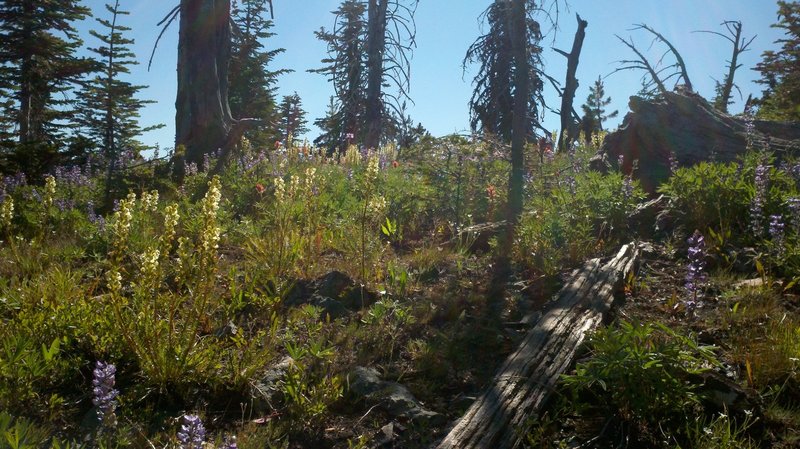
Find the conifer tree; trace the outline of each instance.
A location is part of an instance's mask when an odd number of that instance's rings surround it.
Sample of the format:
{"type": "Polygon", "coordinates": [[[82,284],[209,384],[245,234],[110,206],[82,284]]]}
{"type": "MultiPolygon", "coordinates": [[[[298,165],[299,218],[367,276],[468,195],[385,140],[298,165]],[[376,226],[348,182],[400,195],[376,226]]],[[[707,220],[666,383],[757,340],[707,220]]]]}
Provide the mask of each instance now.
{"type": "Polygon", "coordinates": [[[365,98],[364,47],[365,19],[364,21],[365,6],[360,0],[345,0],[335,12],[336,22],[331,32],[322,28],[315,33],[316,37],[327,44],[329,56],[321,61],[326,66],[311,71],[325,74],[333,85],[337,102],[334,115],[328,119],[337,124],[327,129],[328,133],[337,133],[328,135],[329,150],[343,152],[349,143],[356,141],[362,141],[366,131],[362,125],[363,121],[365,98]]]}
{"type": "Polygon", "coordinates": [[[315,146],[326,149],[328,154],[332,154],[337,151],[341,144],[341,126],[338,105],[333,95],[330,100],[324,117],[315,119],[313,123],[323,132],[313,141],[315,146]]]}
{"type": "MultiPolygon", "coordinates": [[[[482,15],[489,28],[488,33],[479,37],[469,48],[463,61],[464,67],[475,62],[479,65],[478,72],[473,81],[475,88],[469,104],[472,130],[496,135],[506,141],[512,140],[512,123],[515,98],[515,78],[518,68],[512,51],[514,47],[512,22],[514,15],[514,2],[510,0],[495,0],[482,15]]],[[[531,140],[538,127],[540,106],[544,104],[542,93],[544,75],[542,71],[541,48],[539,43],[543,37],[539,23],[529,15],[537,8],[537,3],[531,0],[527,0],[523,10],[526,15],[523,23],[524,29],[520,36],[524,39],[526,62],[524,70],[529,88],[524,100],[526,140],[531,140]]]]}
{"type": "Polygon", "coordinates": [[[230,67],[228,79],[229,99],[232,115],[236,117],[258,119],[262,125],[245,131],[246,136],[256,148],[263,148],[281,138],[278,129],[278,115],[275,96],[277,77],[292,70],[270,70],[269,66],[277,55],[286,51],[282,48],[267,50],[264,41],[275,35],[270,31],[273,21],[265,19],[269,5],[268,0],[240,0],[233,8],[232,13],[233,29],[230,67]]]}
{"type": "Polygon", "coordinates": [[[18,143],[13,159],[17,168],[35,176],[49,170],[58,160],[58,145],[64,141],[65,133],[70,127],[68,120],[74,112],[70,91],[95,66],[90,59],[77,57],[75,53],[82,43],[73,24],[89,15],[89,10],[77,0],[4,0],[0,5],[0,64],[4,69],[0,74],[0,84],[8,88],[14,107],[4,113],[14,118],[18,143]]]}
{"type": "Polygon", "coordinates": [[[283,139],[284,145],[289,148],[292,140],[308,132],[306,116],[306,112],[302,107],[302,102],[300,96],[295,92],[291,95],[284,96],[279,108],[280,112],[280,118],[278,130],[283,139]]]}
{"type": "Polygon", "coordinates": [[[584,113],[582,120],[585,134],[588,142],[591,135],[594,135],[604,130],[603,126],[603,122],[618,115],[617,109],[606,114],[606,109],[611,103],[612,99],[605,97],[604,84],[600,76],[590,88],[590,93],[586,99],[586,103],[581,106],[584,113]]]}
{"type": "Polygon", "coordinates": [[[779,22],[771,26],[784,30],[787,36],[775,42],[782,45],[780,51],[765,51],[762,56],[763,60],[754,68],[761,73],[762,78],[758,82],[766,86],[762,96],[758,102],[759,106],[758,116],[774,120],[800,121],[800,2],[778,1],[778,10],[779,22]]]}
{"type": "Polygon", "coordinates": [[[328,75],[329,81],[333,82],[336,95],[340,137],[336,149],[343,151],[349,143],[362,143],[372,149],[392,138],[391,131],[399,126],[403,98],[407,100],[410,81],[410,53],[414,45],[415,34],[414,15],[418,0],[345,0],[334,13],[337,19],[331,32],[323,29],[314,34],[328,46],[328,57],[322,60],[325,67],[311,71],[328,75]]]}
{"type": "Polygon", "coordinates": [[[88,49],[96,55],[101,71],[85,84],[79,95],[80,113],[77,120],[87,134],[96,144],[110,171],[114,170],[121,151],[128,150],[140,151],[146,147],[135,138],[143,133],[164,126],[159,125],[142,128],[138,122],[139,112],[143,106],[153,101],[137,99],[136,95],[147,86],[134,85],[119,77],[130,74],[130,66],[138,64],[129,46],[135,42],[123,34],[131,29],[121,24],[121,18],[129,13],[120,9],[120,1],[116,0],[114,5],[106,4],[105,8],[111,19],[96,18],[97,22],[106,29],[102,32],[91,30],[90,34],[100,41],[100,46],[88,49]]]}

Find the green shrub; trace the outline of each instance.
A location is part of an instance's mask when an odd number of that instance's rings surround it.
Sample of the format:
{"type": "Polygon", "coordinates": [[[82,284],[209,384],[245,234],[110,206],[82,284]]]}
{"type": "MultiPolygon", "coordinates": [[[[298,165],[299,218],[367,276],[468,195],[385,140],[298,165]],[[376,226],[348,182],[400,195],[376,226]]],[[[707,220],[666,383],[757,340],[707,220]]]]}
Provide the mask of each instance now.
{"type": "Polygon", "coordinates": [[[602,329],[590,337],[588,344],[592,357],[576,367],[575,374],[564,376],[564,383],[575,393],[588,393],[596,399],[596,403],[608,408],[610,412],[624,420],[642,425],[658,425],[664,421],[683,421],[699,403],[698,384],[692,381],[691,375],[701,373],[713,365],[719,364],[710,348],[698,345],[692,339],[678,334],[663,325],[655,323],[645,324],[622,322],[618,326],[602,329]]]}

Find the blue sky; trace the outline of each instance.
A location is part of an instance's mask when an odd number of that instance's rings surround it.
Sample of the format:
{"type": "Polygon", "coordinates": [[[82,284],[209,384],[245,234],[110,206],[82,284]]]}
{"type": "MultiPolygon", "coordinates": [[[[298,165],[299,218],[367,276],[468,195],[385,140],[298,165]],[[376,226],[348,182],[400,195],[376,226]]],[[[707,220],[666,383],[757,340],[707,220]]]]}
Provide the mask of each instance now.
{"type": "MultiPolygon", "coordinates": [[[[615,61],[632,58],[631,52],[613,36],[631,37],[643,51],[650,48],[651,38],[642,31],[630,31],[634,24],[645,23],[660,32],[676,46],[684,58],[695,90],[707,98],[714,96],[714,78],[722,79],[731,44],[715,35],[692,33],[698,30],[725,31],[720,25],[724,20],[741,20],[745,37],[757,36],[748,52],[742,55],[736,78],[744,96],[760,93],[761,87],[753,82],[759,75],[752,70],[764,50],[778,48],[773,42],[782,36],[780,31],[769,27],[776,21],[777,2],[770,0],[571,0],[567,10],[561,2],[558,29],[551,29],[543,42],[546,73],[563,82],[567,60],[549,48],[570,49],[576,27],[575,12],[589,22],[577,76],[580,82],[575,103],[576,110],[585,101],[590,86],[599,75],[605,77],[606,92],[613,100],[611,110],[619,109],[619,117],[606,125],[615,127],[627,111],[627,98],[639,90],[642,73],[629,71],[609,75],[618,65],[615,61]]],[[[491,0],[421,0],[416,13],[417,47],[413,55],[410,114],[415,122],[420,122],[436,136],[469,130],[468,102],[472,91],[472,70],[462,71],[461,65],[466,49],[487,28],[478,19],[491,0]]],[[[290,68],[296,71],[279,78],[279,96],[298,92],[311,121],[324,115],[333,88],[322,75],[307,73],[307,69],[318,68],[326,47],[314,38],[313,32],[323,26],[331,29],[334,18],[331,13],[340,3],[336,0],[275,0],[275,36],[266,42],[269,48],[281,47],[287,50],[275,60],[273,68],[290,68]]],[[[164,123],[166,127],[143,136],[144,142],[171,149],[174,142],[174,104],[176,85],[177,20],[166,33],[159,44],[149,73],[146,68],[149,55],[159,31],[156,24],[179,0],[122,0],[122,7],[132,13],[121,20],[133,29],[130,36],[137,40],[134,49],[141,64],[133,69],[130,81],[150,86],[141,93],[143,98],[157,101],[143,109],[141,122],[145,125],[164,123]]],[[[561,102],[554,90],[549,87],[544,94],[549,106],[557,108],[561,102]]],[[[557,130],[558,116],[548,111],[543,122],[548,129],[557,130]]],[[[105,0],[89,0],[88,4],[103,17],[105,0]]],[[[647,54],[657,60],[664,47],[655,44],[647,54]]],[[[732,112],[740,112],[743,104],[737,96],[732,112]]],[[[99,28],[99,24],[84,23],[80,29],[99,28]]],[[[318,132],[313,126],[308,139],[315,138],[318,132]]],[[[85,46],[98,45],[87,36],[85,46]]]]}

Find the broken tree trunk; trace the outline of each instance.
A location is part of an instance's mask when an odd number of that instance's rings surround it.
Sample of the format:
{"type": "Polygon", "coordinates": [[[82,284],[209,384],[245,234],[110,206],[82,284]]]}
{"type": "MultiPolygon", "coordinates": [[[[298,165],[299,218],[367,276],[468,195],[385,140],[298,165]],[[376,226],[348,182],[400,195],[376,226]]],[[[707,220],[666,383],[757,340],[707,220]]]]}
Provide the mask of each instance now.
{"type": "Polygon", "coordinates": [[[479,397],[436,449],[509,449],[519,446],[522,436],[520,432],[529,416],[535,413],[547,400],[561,374],[570,367],[579,347],[589,333],[601,325],[604,318],[613,305],[627,273],[633,271],[638,259],[638,250],[632,243],[622,247],[615,257],[605,263],[600,259],[593,259],[574,272],[555,300],[531,330],[516,351],[508,357],[494,378],[489,389],[479,397]]]}
{"type": "Polygon", "coordinates": [[[800,123],[752,120],[752,129],[748,130],[748,122],[742,117],[732,117],[719,111],[697,94],[683,91],[665,93],[649,101],[635,96],[631,97],[629,104],[631,112],[626,115],[620,128],[606,137],[597,155],[593,156],[590,166],[595,170],[604,171],[611,167],[619,168],[625,173],[631,173],[635,160],[638,168],[633,174],[640,181],[644,190],[651,194],[655,193],[658,186],[670,176],[670,158],[674,156],[679,166],[690,166],[702,161],[714,160],[721,162],[734,161],[749,149],[765,149],[774,152],[779,161],[786,155],[800,153],[800,123]],[[622,167],[618,167],[619,156],[623,159],[622,167]]]}
{"type": "Polygon", "coordinates": [[[588,21],[584,20],[576,13],[576,17],[578,24],[578,28],[575,35],[571,52],[567,53],[561,50],[553,49],[567,58],[567,72],[566,81],[562,97],[560,115],[561,129],[558,141],[558,151],[565,151],[570,144],[576,139],[578,133],[577,130],[580,119],[574,111],[573,104],[575,93],[578,86],[578,81],[576,77],[576,73],[579,62],[582,46],[585,36],[585,30],[588,25],[588,21]]]}

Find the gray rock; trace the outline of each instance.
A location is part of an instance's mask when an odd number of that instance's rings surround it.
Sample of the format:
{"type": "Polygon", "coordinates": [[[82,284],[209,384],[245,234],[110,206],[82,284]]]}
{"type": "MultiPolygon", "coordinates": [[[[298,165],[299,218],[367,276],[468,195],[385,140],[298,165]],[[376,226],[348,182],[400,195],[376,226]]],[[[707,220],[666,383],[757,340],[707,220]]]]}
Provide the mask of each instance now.
{"type": "Polygon", "coordinates": [[[315,280],[313,287],[315,293],[321,296],[337,299],[341,297],[343,292],[348,289],[351,289],[357,285],[349,276],[339,271],[332,271],[315,280]]]}
{"type": "Polygon", "coordinates": [[[273,411],[272,403],[276,401],[282,393],[281,383],[286,376],[290,367],[294,362],[291,357],[286,356],[270,368],[261,379],[253,383],[250,388],[250,395],[253,400],[253,410],[257,412],[273,411]]]}
{"type": "Polygon", "coordinates": [[[341,302],[331,298],[322,296],[315,294],[309,303],[321,308],[320,319],[332,321],[345,316],[350,312],[341,302]]]}
{"type": "Polygon", "coordinates": [[[349,391],[355,398],[365,400],[368,404],[375,405],[393,417],[412,421],[416,423],[432,425],[438,425],[443,423],[445,419],[444,415],[425,409],[421,404],[406,387],[396,382],[382,381],[374,368],[357,367],[349,375],[349,391]]]}

